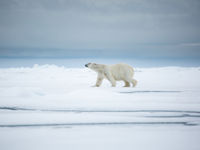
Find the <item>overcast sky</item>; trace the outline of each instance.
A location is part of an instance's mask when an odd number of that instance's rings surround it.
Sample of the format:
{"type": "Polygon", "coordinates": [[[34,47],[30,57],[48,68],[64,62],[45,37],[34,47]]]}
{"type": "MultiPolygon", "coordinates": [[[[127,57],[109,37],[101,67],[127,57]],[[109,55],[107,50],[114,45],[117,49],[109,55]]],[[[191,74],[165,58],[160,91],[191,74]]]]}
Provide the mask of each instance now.
{"type": "Polygon", "coordinates": [[[0,0],[0,57],[63,57],[89,57],[93,56],[110,57],[126,57],[177,58],[200,58],[200,0],[0,0]]]}

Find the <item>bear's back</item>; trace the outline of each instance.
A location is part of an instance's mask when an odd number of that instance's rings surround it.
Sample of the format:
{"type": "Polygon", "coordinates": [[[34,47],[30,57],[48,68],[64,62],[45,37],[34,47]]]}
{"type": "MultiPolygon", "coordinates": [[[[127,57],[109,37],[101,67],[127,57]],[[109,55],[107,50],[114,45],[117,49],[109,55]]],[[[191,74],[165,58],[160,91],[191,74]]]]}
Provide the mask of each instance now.
{"type": "Polygon", "coordinates": [[[122,63],[118,64],[115,64],[110,66],[110,69],[114,78],[117,80],[124,80],[127,76],[132,77],[133,75],[134,70],[133,69],[130,65],[122,63]]]}

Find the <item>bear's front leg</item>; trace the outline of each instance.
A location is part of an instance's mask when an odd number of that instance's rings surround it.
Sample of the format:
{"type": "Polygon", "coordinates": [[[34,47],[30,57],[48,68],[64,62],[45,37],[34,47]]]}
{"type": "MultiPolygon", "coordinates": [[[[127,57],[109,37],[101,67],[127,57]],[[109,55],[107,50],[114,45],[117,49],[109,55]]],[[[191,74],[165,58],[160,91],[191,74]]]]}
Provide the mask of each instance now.
{"type": "Polygon", "coordinates": [[[94,86],[99,87],[101,85],[104,78],[104,75],[100,73],[99,73],[97,77],[96,85],[94,86]]]}
{"type": "Polygon", "coordinates": [[[112,85],[112,87],[116,87],[116,81],[112,78],[111,77],[110,81],[112,85]]]}
{"type": "Polygon", "coordinates": [[[108,72],[106,73],[105,74],[105,75],[110,82],[111,82],[113,88],[114,87],[116,86],[116,82],[112,75],[108,72]]]}

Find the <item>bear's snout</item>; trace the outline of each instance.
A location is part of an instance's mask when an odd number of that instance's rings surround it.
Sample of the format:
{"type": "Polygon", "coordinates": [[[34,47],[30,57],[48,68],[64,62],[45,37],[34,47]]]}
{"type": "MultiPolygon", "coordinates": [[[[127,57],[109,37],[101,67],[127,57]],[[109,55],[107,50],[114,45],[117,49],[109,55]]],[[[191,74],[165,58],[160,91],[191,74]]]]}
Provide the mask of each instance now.
{"type": "Polygon", "coordinates": [[[85,64],[85,67],[90,67],[88,66],[92,63],[87,63],[89,64],[85,64]]]}

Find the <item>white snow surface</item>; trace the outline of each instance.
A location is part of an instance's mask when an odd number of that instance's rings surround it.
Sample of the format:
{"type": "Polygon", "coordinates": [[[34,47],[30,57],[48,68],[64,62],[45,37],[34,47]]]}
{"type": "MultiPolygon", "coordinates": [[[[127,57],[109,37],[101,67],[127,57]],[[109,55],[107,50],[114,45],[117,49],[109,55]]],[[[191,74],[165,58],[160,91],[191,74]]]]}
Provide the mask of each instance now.
{"type": "Polygon", "coordinates": [[[34,150],[40,149],[57,150],[67,149],[71,150],[88,149],[94,150],[98,149],[111,150],[130,150],[134,149],[143,150],[154,150],[158,149],[167,150],[199,150],[200,128],[200,68],[165,67],[159,68],[135,68],[135,79],[139,82],[135,88],[131,87],[127,88],[123,87],[124,82],[117,82],[117,87],[112,87],[108,81],[104,80],[101,87],[92,87],[96,81],[96,73],[86,68],[67,68],[54,65],[35,65],[31,68],[4,68],[0,69],[0,141],[1,149],[6,150],[21,150],[25,149],[34,150]]]}

